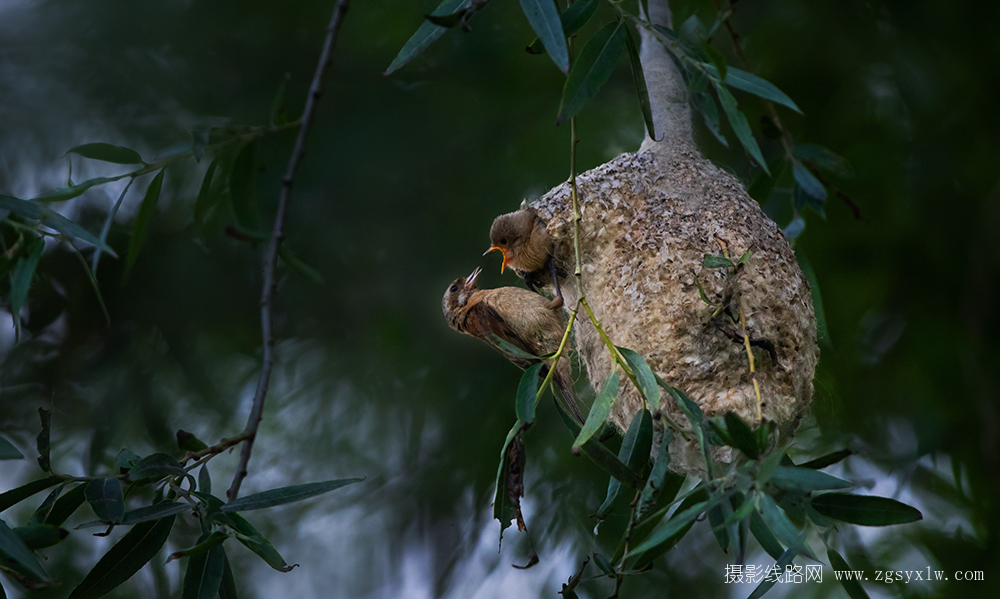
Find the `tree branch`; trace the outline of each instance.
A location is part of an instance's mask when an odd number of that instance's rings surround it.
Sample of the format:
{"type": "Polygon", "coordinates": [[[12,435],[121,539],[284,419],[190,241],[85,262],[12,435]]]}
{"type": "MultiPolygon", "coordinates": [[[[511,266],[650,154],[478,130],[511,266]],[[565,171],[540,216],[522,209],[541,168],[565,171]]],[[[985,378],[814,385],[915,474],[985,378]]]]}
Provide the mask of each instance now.
{"type": "Polygon", "coordinates": [[[274,345],[272,303],[276,288],[275,272],[279,248],[283,238],[283,230],[288,202],[297,168],[305,152],[305,141],[322,92],[322,79],[332,60],[332,50],[337,38],[342,20],[348,9],[349,0],[337,0],[327,30],[323,46],[300,121],[300,127],[293,151],[282,180],[282,185],[270,240],[263,262],[263,278],[260,304],[263,345],[263,355],[262,366],[248,421],[243,433],[246,437],[241,453],[237,470],[231,485],[227,492],[227,497],[230,502],[237,498],[241,484],[246,475],[253,444],[261,420],[273,366],[273,351],[274,345]]]}
{"type": "MultiPolygon", "coordinates": [[[[652,32],[643,27],[638,28],[641,39],[640,58],[649,96],[655,132],[658,139],[654,140],[647,136],[642,145],[640,150],[666,151],[681,146],[694,147],[690,111],[685,83],[678,67],[652,32]]],[[[672,27],[672,20],[668,0],[648,0],[648,16],[640,13],[650,24],[672,27]]]]}

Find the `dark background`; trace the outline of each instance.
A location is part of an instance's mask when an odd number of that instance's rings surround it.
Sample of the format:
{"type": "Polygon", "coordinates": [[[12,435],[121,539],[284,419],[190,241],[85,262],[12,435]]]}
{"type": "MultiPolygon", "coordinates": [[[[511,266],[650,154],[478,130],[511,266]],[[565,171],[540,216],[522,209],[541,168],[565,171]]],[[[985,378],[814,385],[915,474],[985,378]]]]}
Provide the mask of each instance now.
{"type": "MultiPolygon", "coordinates": [[[[498,257],[481,258],[492,218],[562,182],[569,173],[569,128],[553,126],[563,78],[547,57],[523,53],[533,34],[515,2],[493,2],[472,20],[472,33],[450,32],[419,58],[388,78],[381,74],[433,3],[356,1],[347,16],[292,200],[286,244],[326,278],[318,286],[293,272],[282,278],[277,308],[279,365],[243,493],[315,480],[366,475],[366,481],[315,500],[255,514],[251,519],[299,569],[280,575],[235,544],[228,549],[243,596],[362,597],[551,597],[595,545],[589,518],[603,497],[607,479],[568,452],[570,438],[548,404],[528,436],[526,518],[541,563],[528,571],[512,569],[529,554],[526,536],[509,529],[500,553],[490,506],[498,453],[510,424],[519,372],[484,345],[448,330],[438,308],[445,284],[483,264],[485,287],[517,283],[498,274],[498,257]]],[[[812,214],[796,249],[806,253],[819,278],[830,334],[817,373],[813,412],[799,445],[805,454],[847,447],[860,452],[835,471],[872,490],[919,506],[924,522],[885,529],[843,528],[838,542],[855,568],[984,570],[985,582],[867,584],[872,596],[995,597],[1000,579],[997,510],[997,261],[992,251],[1000,215],[998,120],[1000,5],[988,3],[795,1],[739,2],[733,21],[756,71],[794,98],[805,114],[780,113],[797,140],[822,144],[849,159],[856,176],[834,182],[861,209],[861,220],[838,198],[828,200],[825,221],[812,214]]],[[[192,203],[207,161],[169,169],[156,217],[132,276],[122,284],[122,261],[103,259],[98,277],[113,322],[108,327],[74,255],[49,247],[30,296],[25,336],[18,346],[4,324],[0,373],[0,431],[29,454],[37,431],[36,407],[52,405],[55,467],[73,474],[105,472],[121,446],[141,454],[171,450],[178,427],[212,442],[243,427],[259,363],[260,252],[222,233],[232,215],[219,211],[201,231],[192,226],[192,203]]],[[[0,193],[28,198],[65,183],[65,150],[98,140],[130,146],[148,157],[205,126],[263,123],[285,72],[292,74],[286,104],[297,114],[314,68],[332,3],[215,2],[189,3],[21,2],[0,3],[0,193]]],[[[624,596],[747,596],[751,587],[723,584],[726,559],[703,523],[651,573],[625,582],[624,596]]],[[[626,64],[579,117],[579,164],[585,170],[639,146],[644,131],[626,64]]],[[[48,552],[47,568],[66,584],[45,596],[64,597],[110,544],[83,530],[48,552]]],[[[267,139],[258,155],[258,208],[268,224],[294,131],[267,139]]],[[[115,595],[145,596],[177,590],[183,562],[163,565],[162,555],[115,595]]],[[[750,184],[757,175],[729,130],[730,150],[698,128],[701,150],[750,184]]],[[[66,212],[97,232],[120,186],[92,189],[66,212]]],[[[123,255],[145,178],[135,186],[108,240],[123,255]]],[[[0,463],[2,490],[40,475],[32,460],[0,463]]],[[[772,595],[844,595],[829,581],[776,587],[772,595]]],[[[211,462],[217,494],[229,484],[236,455],[211,462]]],[[[74,180],[123,170],[76,158],[74,180]]],[[[715,14],[710,2],[677,2],[678,22],[696,10],[709,23],[715,14]]],[[[764,109],[754,97],[736,94],[756,131],[764,109]]],[[[170,547],[189,545],[198,532],[190,522],[176,528],[170,547]]],[[[588,582],[582,594],[606,597],[611,583],[588,582]]],[[[3,514],[7,522],[26,516],[33,502],[3,514]]],[[[758,136],[768,157],[779,156],[781,146],[758,136]]],[[[714,43],[736,65],[727,38],[714,43]]],[[[751,561],[770,564],[758,549],[751,561]]],[[[91,519],[83,510],[69,524],[91,519]]]]}

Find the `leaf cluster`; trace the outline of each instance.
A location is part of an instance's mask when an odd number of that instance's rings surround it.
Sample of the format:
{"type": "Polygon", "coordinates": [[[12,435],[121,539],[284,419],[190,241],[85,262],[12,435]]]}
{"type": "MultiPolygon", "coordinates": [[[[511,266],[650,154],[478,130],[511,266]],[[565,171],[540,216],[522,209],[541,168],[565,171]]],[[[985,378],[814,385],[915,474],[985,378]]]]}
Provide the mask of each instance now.
{"type": "MultiPolygon", "coordinates": [[[[140,456],[124,448],[117,454],[112,472],[96,477],[76,477],[57,473],[50,464],[50,413],[41,409],[42,429],[37,438],[38,462],[46,476],[0,494],[0,513],[48,489],[52,489],[24,522],[12,527],[0,519],[0,570],[26,589],[43,589],[61,584],[44,569],[44,550],[58,544],[72,534],[62,525],[86,504],[96,519],[79,524],[75,529],[100,528],[96,536],[107,536],[118,525],[130,528],[75,587],[69,596],[74,599],[102,597],[118,587],[151,561],[169,539],[176,517],[194,517],[200,524],[202,533],[195,545],[171,553],[166,562],[188,557],[184,578],[183,598],[236,598],[235,581],[223,543],[233,538],[281,573],[292,569],[276,549],[241,513],[264,509],[307,499],[364,480],[356,477],[276,488],[226,502],[212,494],[212,482],[206,460],[188,465],[165,452],[140,456]],[[197,478],[190,472],[201,463],[197,478]]],[[[0,437],[0,459],[24,459],[23,453],[7,440],[0,437]]],[[[191,438],[179,436],[180,444],[190,446],[191,438]]]]}
{"type": "MultiPolygon", "coordinates": [[[[610,475],[605,497],[592,516],[602,521],[623,508],[619,497],[632,498],[629,508],[629,523],[612,554],[594,553],[594,563],[602,572],[592,578],[615,580],[617,586],[624,577],[640,574],[653,567],[654,561],[680,542],[697,521],[707,519],[720,548],[741,565],[749,552],[751,537],[783,569],[798,557],[818,561],[812,539],[822,539],[830,560],[842,559],[830,540],[832,532],[843,525],[884,526],[907,523],[923,518],[917,509],[890,498],[850,493],[853,483],[821,471],[853,454],[845,449],[796,465],[787,455],[787,446],[777,444],[776,425],[766,420],[750,425],[733,412],[709,417],[683,392],[649,371],[662,401],[669,402],[685,415],[686,427],[674,430],[663,423],[661,410],[644,408],[636,412],[616,454],[597,433],[608,429],[607,417],[618,395],[618,371],[605,381],[592,406],[585,424],[580,426],[557,400],[556,407],[574,440],[572,447],[610,475]],[[670,470],[670,444],[678,434],[695,441],[705,464],[701,479],[689,481],[670,470]],[[731,459],[728,463],[715,460],[715,456],[729,452],[731,459]]],[[[519,419],[505,440],[497,473],[494,515],[500,521],[501,534],[514,518],[524,526],[517,498],[524,493],[525,444],[519,439],[528,426],[519,419]]],[[[519,412],[528,393],[534,398],[540,370],[533,368],[523,374],[515,404],[519,412]]],[[[649,369],[640,355],[622,348],[637,374],[649,369]]],[[[753,595],[762,596],[774,582],[764,580],[753,595]]],[[[570,591],[582,580],[582,570],[563,589],[570,591]]]]}

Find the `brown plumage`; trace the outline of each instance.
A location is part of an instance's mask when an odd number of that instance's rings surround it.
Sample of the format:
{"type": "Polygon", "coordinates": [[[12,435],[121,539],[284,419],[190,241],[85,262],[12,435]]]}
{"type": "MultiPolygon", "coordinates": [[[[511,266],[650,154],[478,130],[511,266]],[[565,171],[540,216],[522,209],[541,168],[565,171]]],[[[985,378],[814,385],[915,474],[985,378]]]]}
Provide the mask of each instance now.
{"type": "Polygon", "coordinates": [[[555,297],[549,305],[553,308],[561,307],[563,302],[559,279],[566,274],[554,252],[554,242],[546,227],[546,223],[530,208],[523,207],[520,210],[499,216],[494,221],[490,229],[491,247],[483,254],[499,250],[503,257],[501,273],[509,266],[517,275],[523,279],[530,290],[535,291],[542,287],[553,286],[555,291],[555,297]]]}
{"type": "MultiPolygon", "coordinates": [[[[457,279],[450,284],[442,299],[442,309],[449,326],[459,332],[481,339],[499,352],[511,362],[523,370],[540,361],[540,358],[532,359],[506,351],[494,338],[499,339],[530,355],[540,357],[556,352],[564,334],[566,325],[562,312],[541,295],[517,287],[504,287],[493,289],[477,289],[477,281],[482,269],[478,268],[467,277],[457,279]]],[[[572,389],[572,381],[568,357],[559,359],[553,379],[575,416],[583,423],[572,389]]]]}
{"type": "MultiPolygon", "coordinates": [[[[685,391],[710,417],[734,411],[750,423],[756,419],[757,403],[744,345],[718,329],[710,307],[701,300],[695,276],[710,299],[727,301],[734,312],[740,306],[747,317],[749,338],[765,340],[774,353],[756,344],[756,377],[764,403],[762,415],[778,424],[785,435],[793,429],[811,400],[813,375],[818,356],[816,329],[809,287],[785,238],[735,178],[683,148],[663,154],[644,152],[623,155],[576,178],[579,199],[582,290],[607,335],[616,344],[639,352],[665,381],[685,391]],[[726,292],[726,270],[703,267],[705,254],[719,254],[722,240],[735,260],[750,248],[754,253],[741,270],[738,296],[726,292]]],[[[516,212],[498,217],[490,233],[506,233],[506,263],[513,268],[538,269],[538,260],[526,266],[524,248],[545,247],[536,239],[551,239],[550,256],[562,257],[562,291],[567,306],[574,306],[579,298],[576,284],[567,284],[567,272],[574,267],[574,223],[571,186],[564,183],[516,212]]],[[[594,388],[599,388],[612,370],[611,356],[589,318],[578,318],[574,330],[575,348],[594,388]]],[[[643,403],[632,385],[622,384],[609,419],[623,431],[643,403]]],[[[671,468],[692,473],[704,467],[698,451],[676,434],[671,449],[671,468]]],[[[672,401],[660,405],[676,421],[686,425],[686,418],[672,401]]],[[[555,290],[550,274],[543,287],[555,290]]]]}

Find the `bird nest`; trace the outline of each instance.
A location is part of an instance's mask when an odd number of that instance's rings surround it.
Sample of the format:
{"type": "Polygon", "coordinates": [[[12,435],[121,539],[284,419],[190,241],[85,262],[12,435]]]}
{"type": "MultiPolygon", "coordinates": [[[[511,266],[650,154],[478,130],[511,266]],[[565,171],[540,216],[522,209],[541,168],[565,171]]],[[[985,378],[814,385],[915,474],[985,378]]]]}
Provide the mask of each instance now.
{"type": "MultiPolygon", "coordinates": [[[[692,150],[682,149],[664,155],[652,152],[628,153],[578,176],[582,290],[611,341],[643,355],[655,373],[696,401],[708,417],[733,411],[749,423],[760,423],[759,415],[776,423],[781,435],[790,435],[806,410],[812,396],[815,367],[819,357],[816,323],[808,284],[785,237],[734,176],[713,165],[692,150]],[[744,263],[737,268],[707,268],[705,255],[729,256],[734,264],[749,251],[744,263]],[[756,372],[751,374],[744,331],[754,358],[756,372]],[[760,403],[754,388],[754,377],[759,385],[760,403]],[[738,320],[742,311],[746,329],[738,320]]],[[[547,223],[557,259],[573,271],[574,255],[570,185],[562,184],[530,204],[547,223]]],[[[578,318],[574,333],[576,350],[595,389],[611,372],[612,358],[589,318],[578,318]]],[[[694,443],[676,435],[671,447],[671,467],[678,472],[700,472],[705,467],[694,443]]],[[[623,384],[609,419],[621,429],[626,428],[643,401],[634,387],[623,384]]],[[[576,306],[577,290],[573,280],[565,280],[562,287],[566,309],[576,306]]],[[[687,423],[676,404],[665,399],[660,408],[676,422],[687,423]]],[[[728,455],[715,456],[728,462],[728,455]]]]}

